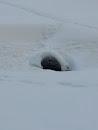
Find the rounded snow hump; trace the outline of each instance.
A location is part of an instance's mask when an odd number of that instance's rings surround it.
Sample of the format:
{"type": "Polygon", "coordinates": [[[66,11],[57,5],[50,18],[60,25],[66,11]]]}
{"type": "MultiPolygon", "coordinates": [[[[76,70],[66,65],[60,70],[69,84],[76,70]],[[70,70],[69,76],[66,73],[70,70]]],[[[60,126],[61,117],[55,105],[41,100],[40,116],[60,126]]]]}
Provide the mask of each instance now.
{"type": "Polygon", "coordinates": [[[69,58],[69,57],[64,55],[63,57],[60,53],[56,52],[58,51],[54,52],[56,51],[47,52],[41,51],[43,52],[37,52],[31,59],[31,60],[30,64],[35,67],[37,67],[43,69],[47,69],[57,71],[69,71],[73,70],[73,64],[69,58]]]}

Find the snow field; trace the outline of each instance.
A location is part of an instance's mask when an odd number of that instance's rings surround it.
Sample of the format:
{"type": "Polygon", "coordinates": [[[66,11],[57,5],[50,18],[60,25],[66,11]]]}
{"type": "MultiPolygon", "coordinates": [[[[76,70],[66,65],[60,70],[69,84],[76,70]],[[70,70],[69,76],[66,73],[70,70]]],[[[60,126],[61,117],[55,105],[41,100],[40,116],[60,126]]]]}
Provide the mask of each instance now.
{"type": "Polygon", "coordinates": [[[5,130],[48,130],[98,130],[98,87],[98,30],[98,21],[96,13],[98,9],[97,5],[97,0],[92,1],[86,0],[79,1],[75,0],[55,1],[57,0],[27,0],[0,0],[0,66],[0,130],[5,130]],[[59,59],[60,63],[62,63],[62,69],[65,69],[66,65],[73,65],[70,67],[76,67],[71,71],[67,71],[57,72],[49,70],[45,70],[41,69],[40,62],[43,57],[47,55],[47,54],[51,54],[59,59]],[[61,20],[62,18],[67,22],[62,23],[55,20],[40,16],[35,14],[39,12],[44,12],[44,16],[48,14],[52,14],[59,17],[61,20]],[[11,7],[10,3],[15,4],[11,7]],[[36,8],[35,13],[34,12],[33,8],[36,8]],[[20,8],[21,5],[24,9],[20,8]],[[87,26],[83,26],[84,23],[87,26]],[[82,26],[79,24],[82,23],[82,26]]]}
{"type": "Polygon", "coordinates": [[[0,74],[0,85],[1,83],[0,92],[0,101],[1,105],[0,110],[0,119],[2,123],[0,123],[0,129],[4,129],[4,130],[8,129],[12,130],[23,129],[27,130],[28,129],[34,129],[38,130],[39,129],[43,130],[47,129],[58,130],[62,129],[63,130],[66,128],[68,130],[79,130],[77,129],[83,130],[81,129],[88,130],[93,130],[91,129],[97,130],[98,126],[97,124],[98,114],[97,112],[98,108],[97,96],[98,90],[97,86],[98,86],[97,74],[98,70],[94,70],[81,71],[65,72],[67,73],[62,72],[62,73],[52,71],[34,72],[33,73],[27,72],[15,72],[1,71],[0,74]],[[95,74],[96,74],[95,78],[93,78],[95,74]]]}
{"type": "Polygon", "coordinates": [[[54,33],[55,33],[57,27],[52,25],[18,25],[12,24],[14,25],[0,25],[0,56],[1,54],[0,61],[0,69],[7,70],[12,70],[10,71],[17,70],[28,70],[29,72],[30,67],[33,69],[33,67],[30,66],[30,62],[32,56],[34,52],[38,50],[44,46],[42,42],[43,41],[47,39],[49,37],[54,33]]]}

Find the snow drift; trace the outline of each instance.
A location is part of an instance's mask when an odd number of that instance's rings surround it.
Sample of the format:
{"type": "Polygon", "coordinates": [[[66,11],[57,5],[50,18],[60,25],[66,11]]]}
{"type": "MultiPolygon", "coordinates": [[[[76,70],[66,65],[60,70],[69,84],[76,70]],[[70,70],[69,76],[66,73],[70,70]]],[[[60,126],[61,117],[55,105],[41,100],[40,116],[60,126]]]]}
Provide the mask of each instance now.
{"type": "Polygon", "coordinates": [[[95,12],[98,12],[98,0],[91,1],[87,0],[76,1],[78,0],[59,0],[61,1],[53,0],[12,0],[0,0],[0,129],[3,130],[58,130],[98,130],[98,64],[98,17],[95,12]],[[41,68],[40,62],[43,57],[50,54],[54,56],[59,60],[62,65],[62,69],[65,69],[67,65],[72,65],[71,67],[75,66],[75,71],[67,71],[57,72],[49,70],[45,71],[41,68]],[[53,19],[46,18],[39,15],[34,14],[33,7],[40,12],[40,11],[44,12],[44,17],[48,14],[54,14],[51,16],[57,16],[61,19],[64,19],[64,22],[56,21],[57,17],[53,17],[53,19]],[[9,4],[14,4],[14,7],[9,4]],[[7,4],[2,4],[5,2],[7,4]],[[23,7],[23,9],[19,7],[23,7]]]}

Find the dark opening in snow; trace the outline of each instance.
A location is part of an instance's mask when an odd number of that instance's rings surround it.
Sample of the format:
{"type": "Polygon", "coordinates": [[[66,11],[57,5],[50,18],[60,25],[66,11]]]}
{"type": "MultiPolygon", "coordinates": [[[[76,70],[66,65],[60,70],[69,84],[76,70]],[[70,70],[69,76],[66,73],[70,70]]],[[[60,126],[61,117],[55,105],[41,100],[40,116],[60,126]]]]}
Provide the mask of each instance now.
{"type": "Polygon", "coordinates": [[[52,56],[48,56],[44,58],[43,58],[41,62],[41,64],[43,68],[44,69],[48,69],[57,71],[61,71],[61,66],[58,60],[52,56]]]}

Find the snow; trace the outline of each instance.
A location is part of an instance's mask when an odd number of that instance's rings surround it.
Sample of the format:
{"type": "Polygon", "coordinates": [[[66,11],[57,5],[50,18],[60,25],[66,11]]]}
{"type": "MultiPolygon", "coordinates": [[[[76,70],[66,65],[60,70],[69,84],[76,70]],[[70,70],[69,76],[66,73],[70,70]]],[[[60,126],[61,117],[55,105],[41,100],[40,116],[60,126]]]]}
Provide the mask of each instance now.
{"type": "Polygon", "coordinates": [[[62,56],[60,53],[54,50],[50,51],[48,50],[46,51],[40,51],[36,53],[38,54],[33,55],[32,59],[31,57],[31,62],[30,63],[31,65],[39,68],[43,68],[41,64],[41,62],[44,58],[48,56],[52,56],[56,58],[59,62],[61,66],[61,71],[74,70],[75,68],[73,60],[72,62],[71,59],[66,55],[62,56]]]}
{"type": "Polygon", "coordinates": [[[0,0],[0,66],[0,130],[26,130],[30,129],[39,130],[80,130],[98,130],[98,101],[97,103],[98,95],[98,37],[98,18],[96,12],[98,11],[97,6],[97,0],[90,1],[86,0],[79,1],[75,0],[55,1],[57,0],[27,0],[0,0]],[[58,59],[61,64],[62,68],[62,72],[57,72],[50,70],[43,70],[40,62],[43,57],[49,54],[54,56],[58,59]],[[65,71],[66,66],[70,66],[73,71],[65,71]]]}
{"type": "Polygon", "coordinates": [[[0,110],[1,110],[0,115],[0,119],[2,123],[0,123],[0,128],[3,129],[53,129],[58,130],[62,129],[64,130],[65,128],[69,130],[81,129],[90,130],[94,129],[97,130],[98,126],[97,124],[98,112],[97,114],[98,106],[97,98],[98,92],[98,85],[97,74],[94,78],[94,75],[98,73],[98,70],[87,70],[85,71],[76,71],[63,73],[48,71],[29,73],[21,73],[17,72],[13,73],[9,72],[4,72],[4,71],[0,73],[1,86],[0,89],[0,101],[1,105],[0,110]]]}

